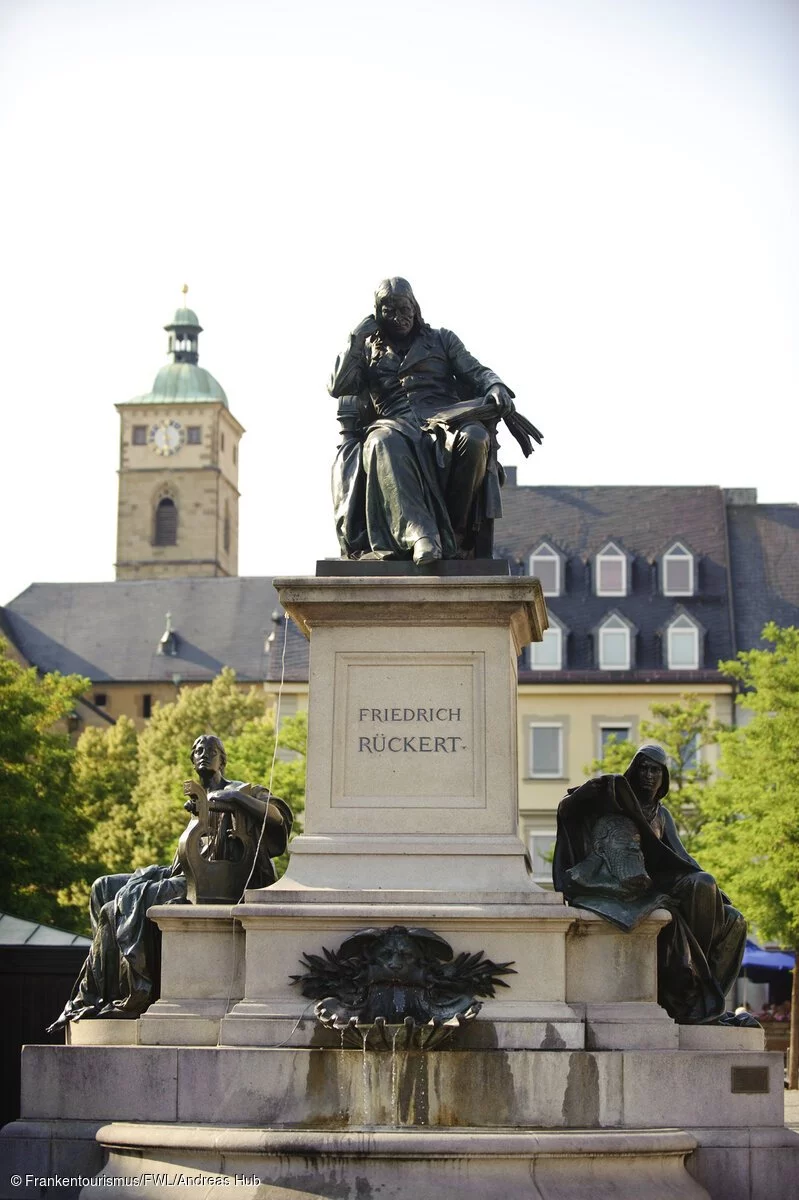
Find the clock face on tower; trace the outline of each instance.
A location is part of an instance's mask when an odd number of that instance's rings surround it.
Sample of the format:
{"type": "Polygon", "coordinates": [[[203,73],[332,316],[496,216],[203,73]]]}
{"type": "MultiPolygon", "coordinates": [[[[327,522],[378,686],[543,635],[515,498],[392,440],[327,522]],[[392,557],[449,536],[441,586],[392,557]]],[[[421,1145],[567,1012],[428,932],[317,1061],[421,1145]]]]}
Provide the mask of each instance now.
{"type": "Polygon", "coordinates": [[[154,452],[161,456],[175,455],[185,441],[186,437],[185,431],[179,422],[173,419],[164,419],[160,424],[154,425],[150,428],[148,439],[150,445],[154,452]]]}

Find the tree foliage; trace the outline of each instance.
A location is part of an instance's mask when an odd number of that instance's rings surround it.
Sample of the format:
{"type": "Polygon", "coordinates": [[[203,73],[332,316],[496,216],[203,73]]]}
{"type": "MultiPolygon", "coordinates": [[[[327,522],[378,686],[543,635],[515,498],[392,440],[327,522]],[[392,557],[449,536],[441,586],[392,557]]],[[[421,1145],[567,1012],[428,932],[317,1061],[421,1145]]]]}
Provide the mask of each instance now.
{"type": "MultiPolygon", "coordinates": [[[[732,896],[762,939],[774,941],[799,952],[799,629],[768,624],[761,635],[771,648],[741,652],[737,660],[721,664],[722,670],[737,680],[743,689],[738,701],[752,718],[720,736],[719,777],[702,798],[706,820],[698,840],[702,861],[732,896]]],[[[788,1080],[792,1089],[799,1083],[799,985],[794,971],[788,1080]]]]}
{"type": "Polygon", "coordinates": [[[751,720],[720,735],[719,779],[706,792],[702,803],[707,819],[699,840],[704,859],[723,885],[728,885],[764,938],[793,947],[799,946],[799,629],[782,629],[772,623],[765,627],[763,637],[772,647],[742,652],[735,661],[723,663],[721,668],[744,687],[738,702],[752,714],[751,720]]]}
{"type": "Polygon", "coordinates": [[[114,833],[118,824],[129,820],[132,793],[138,778],[138,735],[133,721],[123,715],[108,729],[89,727],[83,731],[76,745],[72,774],[72,801],[75,812],[82,821],[84,833],[76,850],[76,858],[80,865],[80,878],[62,891],[59,898],[62,905],[74,911],[80,926],[86,930],[90,884],[97,876],[131,870],[114,833]]]}
{"type": "MultiPolygon", "coordinates": [[[[703,798],[711,772],[711,766],[701,751],[717,742],[724,725],[711,717],[711,703],[694,694],[685,694],[675,701],[651,704],[652,720],[643,719],[640,723],[640,742],[657,742],[663,747],[669,757],[670,787],[668,805],[689,848],[696,843],[696,838],[704,820],[703,798]]],[[[623,773],[629,765],[637,747],[629,741],[611,739],[602,758],[594,760],[587,769],[591,774],[610,773],[623,773]]]]}
{"type": "MultiPolygon", "coordinates": [[[[174,703],[156,706],[146,728],[137,736],[133,723],[123,717],[109,731],[86,730],[77,743],[75,801],[92,830],[82,849],[83,878],[63,895],[64,901],[86,907],[91,881],[100,874],[129,871],[141,866],[170,863],[188,819],[181,783],[194,775],[189,753],[196,737],[212,732],[223,740],[228,757],[227,776],[268,785],[299,814],[304,801],[306,714],[287,719],[282,725],[277,753],[272,715],[264,713],[264,694],[256,689],[242,691],[232,670],[226,668],[211,684],[183,689],[174,703]]],[[[295,832],[302,826],[295,820],[295,832]]]]}
{"type": "Polygon", "coordinates": [[[194,740],[202,734],[217,734],[226,745],[243,730],[249,721],[264,717],[264,696],[253,688],[246,692],[241,690],[231,669],[225,668],[209,685],[183,689],[174,704],[156,705],[146,727],[139,737],[139,777],[131,796],[130,811],[120,811],[114,825],[115,841],[120,854],[128,863],[128,869],[170,861],[187,819],[181,783],[194,775],[189,753],[194,740]]]}
{"type": "Polygon", "coordinates": [[[7,642],[0,638],[0,802],[3,814],[3,836],[0,840],[0,909],[27,919],[56,924],[64,922],[64,913],[59,907],[59,891],[70,884],[81,871],[74,850],[85,830],[84,822],[71,803],[72,750],[67,735],[53,732],[53,726],[63,720],[90,685],[86,678],[53,674],[39,675],[35,668],[25,669],[9,656],[7,642]]]}

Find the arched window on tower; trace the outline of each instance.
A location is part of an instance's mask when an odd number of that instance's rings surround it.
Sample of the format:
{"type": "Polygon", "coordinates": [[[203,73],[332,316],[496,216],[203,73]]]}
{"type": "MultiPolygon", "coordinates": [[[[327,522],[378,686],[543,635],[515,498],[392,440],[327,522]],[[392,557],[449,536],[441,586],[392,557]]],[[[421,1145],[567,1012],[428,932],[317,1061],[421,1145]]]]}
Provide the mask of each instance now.
{"type": "Polygon", "coordinates": [[[153,544],[159,546],[176,545],[177,541],[178,511],[174,500],[168,497],[163,497],[158,503],[155,513],[154,532],[153,544]]]}
{"type": "Polygon", "coordinates": [[[226,553],[230,551],[230,519],[229,502],[225,499],[223,530],[223,546],[226,553]]]}

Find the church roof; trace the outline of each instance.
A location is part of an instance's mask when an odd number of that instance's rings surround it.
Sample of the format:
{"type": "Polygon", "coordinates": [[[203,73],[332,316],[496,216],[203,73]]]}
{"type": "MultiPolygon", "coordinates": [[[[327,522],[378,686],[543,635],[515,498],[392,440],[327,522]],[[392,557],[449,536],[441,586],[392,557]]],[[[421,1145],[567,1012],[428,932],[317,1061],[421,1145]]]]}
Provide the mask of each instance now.
{"type": "Polygon", "coordinates": [[[196,364],[187,362],[172,362],[162,367],[156,375],[151,392],[134,398],[124,403],[134,404],[193,403],[221,403],[228,408],[228,401],[225,393],[218,381],[206,370],[196,364]]]}
{"type": "MultiPolygon", "coordinates": [[[[225,665],[234,669],[238,678],[248,683],[280,678],[284,627],[273,622],[272,612],[282,612],[270,577],[232,577],[73,583],[34,583],[4,608],[5,624],[13,640],[27,659],[41,670],[83,674],[93,681],[171,681],[176,673],[186,682],[210,682],[225,665]],[[166,612],[171,614],[175,653],[157,653],[164,632],[166,612]]],[[[286,647],[286,680],[307,680],[309,645],[290,621],[286,647]]]]}

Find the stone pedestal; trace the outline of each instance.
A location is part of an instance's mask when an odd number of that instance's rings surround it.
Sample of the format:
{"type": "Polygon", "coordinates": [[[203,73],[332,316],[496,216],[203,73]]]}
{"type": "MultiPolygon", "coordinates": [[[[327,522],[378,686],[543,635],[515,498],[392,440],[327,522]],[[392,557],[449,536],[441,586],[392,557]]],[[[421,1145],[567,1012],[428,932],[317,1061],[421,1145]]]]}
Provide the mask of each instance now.
{"type": "Polygon", "coordinates": [[[274,581],[286,611],[312,640],[305,833],[293,841],[290,869],[274,888],[247,897],[248,902],[276,903],[277,894],[312,888],[349,892],[393,890],[464,894],[532,891],[517,830],[516,660],[526,643],[540,639],[548,620],[539,584],[527,578],[410,578],[291,579],[274,581]]]}

